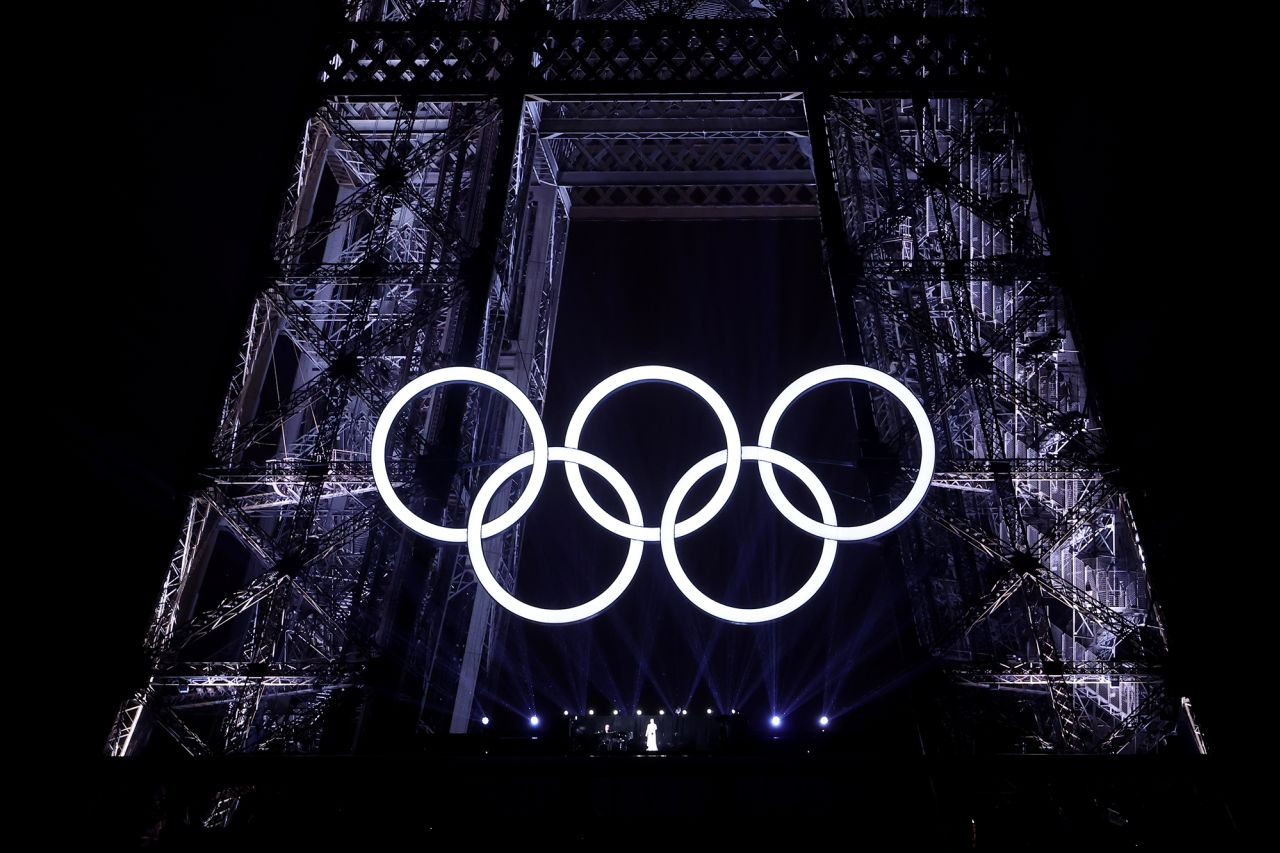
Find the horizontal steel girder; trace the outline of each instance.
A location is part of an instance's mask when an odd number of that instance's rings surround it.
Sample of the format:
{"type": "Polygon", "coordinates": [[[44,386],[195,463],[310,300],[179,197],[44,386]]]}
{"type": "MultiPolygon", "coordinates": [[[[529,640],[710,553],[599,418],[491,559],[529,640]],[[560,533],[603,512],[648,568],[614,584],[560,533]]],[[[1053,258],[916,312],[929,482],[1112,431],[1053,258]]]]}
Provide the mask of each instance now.
{"type": "Polygon", "coordinates": [[[486,99],[506,92],[546,97],[647,94],[684,95],[775,93],[819,88],[838,93],[896,96],[925,92],[935,96],[984,94],[1000,88],[1004,77],[982,20],[908,17],[819,19],[796,15],[791,18],[720,20],[554,20],[454,21],[351,25],[331,45],[319,80],[326,95],[381,99],[406,95],[453,100],[486,99]]]}

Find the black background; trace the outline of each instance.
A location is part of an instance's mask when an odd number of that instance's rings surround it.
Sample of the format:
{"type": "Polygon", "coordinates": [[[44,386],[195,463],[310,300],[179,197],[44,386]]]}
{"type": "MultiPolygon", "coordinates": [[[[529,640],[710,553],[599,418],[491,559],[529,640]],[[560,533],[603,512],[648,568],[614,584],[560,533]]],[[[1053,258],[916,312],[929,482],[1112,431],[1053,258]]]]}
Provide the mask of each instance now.
{"type": "MultiPolygon", "coordinates": [[[[910,681],[897,620],[908,621],[905,584],[885,569],[882,541],[837,546],[830,575],[818,594],[793,616],[751,626],[731,625],[704,614],[674,590],[657,545],[645,547],[636,578],[612,608],[584,624],[550,627],[509,619],[499,677],[490,678],[478,710],[523,731],[530,712],[595,707],[737,710],[757,730],[775,713],[787,719],[789,728],[808,730],[825,713],[849,732],[854,708],[863,727],[869,701],[910,681]]],[[[635,365],[662,364],[692,372],[722,396],[746,445],[754,444],[762,418],[781,389],[809,370],[844,361],[816,220],[780,222],[576,222],[570,230],[543,421],[552,444],[558,444],[579,401],[604,377],[635,365]]],[[[770,508],[752,466],[745,466],[728,505],[702,530],[678,541],[677,556],[694,586],[716,600],[743,608],[781,602],[800,588],[813,572],[821,547],[770,508]]],[[[726,446],[721,429],[707,407],[682,388],[642,384],[612,396],[591,415],[580,446],[614,465],[633,487],[647,524],[654,525],[673,486],[695,462],[726,446]]],[[[587,521],[554,465],[526,523],[516,593],[530,603],[556,608],[587,601],[613,582],[626,549],[620,541],[587,521]]],[[[808,392],[787,410],[773,443],[807,463],[826,486],[841,524],[864,523],[871,518],[862,471],[847,462],[857,456],[856,428],[847,385],[833,385],[808,392]]],[[[678,516],[686,519],[708,500],[723,475],[718,469],[693,487],[678,516]]],[[[795,505],[816,516],[813,498],[785,473],[778,480],[795,505]]],[[[615,514],[622,512],[607,485],[591,489],[615,514]]],[[[895,713],[876,707],[878,717],[910,717],[895,713]]]]}
{"type": "MultiPolygon", "coordinates": [[[[51,432],[34,427],[36,446],[57,448],[48,514],[78,520],[34,567],[58,587],[33,594],[71,600],[71,612],[56,629],[68,646],[50,666],[73,660],[75,694],[48,697],[69,715],[60,744],[86,756],[99,752],[117,703],[142,677],[139,642],[196,473],[201,468],[293,156],[320,26],[333,7],[292,1],[183,6],[180,20],[168,4],[129,4],[84,27],[84,48],[58,70],[70,77],[46,135],[63,187],[50,214],[75,236],[49,257],[54,274],[48,293],[73,292],[75,305],[44,305],[73,315],[66,334],[52,337],[53,374],[34,393],[58,397],[51,432]]],[[[1067,265],[1093,391],[1101,406],[1112,445],[1130,480],[1157,596],[1165,605],[1173,654],[1172,689],[1193,697],[1212,750],[1240,756],[1254,744],[1248,704],[1259,659],[1244,630],[1262,614],[1254,579],[1269,569],[1269,545],[1244,521],[1236,471],[1269,471],[1270,460],[1249,458],[1259,428],[1232,396],[1256,373],[1243,367],[1262,328],[1261,280],[1232,267],[1256,246],[1257,234],[1237,234],[1233,223],[1248,217],[1225,198],[1250,179],[1251,160],[1229,157],[1222,142],[1234,107],[1188,94],[1224,89],[1208,71],[1221,55],[1198,56],[1211,36],[1195,21],[1170,31],[1171,20],[1059,2],[1011,5],[1001,21],[1013,47],[1022,105],[1033,133],[1038,185],[1048,196],[1058,258],[1067,265]]]]}

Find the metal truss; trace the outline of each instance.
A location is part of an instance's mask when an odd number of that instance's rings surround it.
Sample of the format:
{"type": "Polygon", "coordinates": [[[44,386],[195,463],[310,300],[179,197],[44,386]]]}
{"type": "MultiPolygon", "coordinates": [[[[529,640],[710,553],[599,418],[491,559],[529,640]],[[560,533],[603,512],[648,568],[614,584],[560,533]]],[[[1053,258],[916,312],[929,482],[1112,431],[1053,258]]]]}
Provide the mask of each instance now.
{"type": "MultiPolygon", "coordinates": [[[[538,3],[524,3],[503,20],[455,20],[434,16],[413,16],[405,23],[362,19],[333,41],[320,76],[329,93],[374,99],[421,93],[458,99],[486,99],[503,92],[543,97],[601,95],[793,93],[817,88],[891,95],[922,91],[944,94],[991,90],[999,85],[998,67],[982,23],[966,17],[924,17],[910,13],[876,17],[849,17],[802,3],[779,8],[779,14],[715,19],[662,14],[644,18],[557,18],[538,3]]],[[[614,4],[638,9],[646,4],[614,4]]]]}
{"type": "MultiPolygon", "coordinates": [[[[418,639],[398,615],[423,605],[437,618],[466,621],[471,608],[420,579],[453,570],[454,552],[413,556],[405,533],[384,523],[381,503],[372,496],[369,448],[376,415],[407,378],[473,350],[476,362],[516,377],[539,404],[543,397],[568,209],[560,192],[532,183],[532,148],[528,137],[537,109],[492,102],[463,104],[400,99],[359,102],[341,98],[325,100],[305,128],[296,177],[286,200],[276,241],[278,272],[253,307],[203,486],[193,497],[145,642],[152,669],[144,686],[124,703],[107,747],[113,755],[137,753],[157,730],[189,755],[268,750],[314,751],[329,739],[347,751],[369,717],[385,712],[367,701],[370,661],[380,656],[403,657],[418,639]],[[496,164],[513,160],[510,139],[524,162],[505,179],[496,164]]],[[[423,510],[424,480],[442,480],[452,500],[434,511],[454,515],[464,509],[482,461],[523,448],[524,434],[501,421],[487,436],[474,426],[496,418],[491,400],[440,393],[419,402],[400,429],[391,473],[423,510]]],[[[235,792],[223,792],[209,820],[226,821],[234,811],[235,792]]],[[[427,653],[432,660],[456,639],[447,632],[427,653]]],[[[405,685],[423,676],[406,668],[397,680],[405,685]]],[[[502,571],[515,574],[514,551],[502,571]]]]}
{"type": "MultiPolygon", "coordinates": [[[[642,19],[656,15],[719,19],[726,18],[769,16],[785,4],[785,0],[667,0],[550,0],[539,5],[557,18],[594,19],[642,19]]],[[[347,7],[347,20],[356,21],[410,22],[425,16],[446,20],[506,17],[518,3],[511,0],[349,0],[347,7]]]]}
{"type": "MultiPolygon", "coordinates": [[[[1090,409],[1067,306],[1057,283],[1016,116],[999,98],[865,99],[835,95],[821,99],[836,191],[825,222],[850,260],[840,294],[851,301],[864,361],[897,376],[918,394],[931,415],[943,459],[925,511],[900,536],[919,635],[962,684],[1033,691],[1043,699],[1028,722],[1042,741],[1061,751],[1145,750],[1157,746],[1173,731],[1173,707],[1165,700],[1159,665],[1166,649],[1152,605],[1136,534],[1109,461],[1098,416],[1090,409]]],[[[915,435],[890,400],[872,399],[875,422],[886,444],[909,454],[915,435]]]]}
{"type": "Polygon", "coordinates": [[[1000,664],[957,666],[951,670],[957,679],[971,684],[983,686],[1006,685],[1037,686],[1059,681],[1074,684],[1116,684],[1121,681],[1151,683],[1159,683],[1163,677],[1159,669],[1134,661],[1099,660],[1055,665],[1029,661],[1011,661],[1000,664]]]}
{"type": "Polygon", "coordinates": [[[809,159],[807,127],[801,102],[773,97],[759,99],[594,101],[560,101],[543,104],[540,137],[557,184],[568,189],[574,219],[767,218],[817,217],[816,193],[809,159]]]}
{"type": "MultiPolygon", "coordinates": [[[[386,400],[412,377],[443,364],[473,364],[502,374],[543,405],[568,228],[572,218],[819,216],[847,355],[900,377],[927,406],[942,453],[930,498],[898,541],[919,636],[964,693],[1007,719],[1007,728],[1061,751],[1143,751],[1156,748],[1191,706],[1166,694],[1160,674],[1165,640],[1148,588],[1140,541],[1089,398],[1014,113],[996,94],[1003,76],[981,25],[964,4],[558,2],[537,4],[352,0],[348,28],[333,44],[275,237],[277,270],[252,307],[202,487],[193,495],[146,634],[147,680],[123,703],[106,747],[113,756],[173,748],[190,755],[386,747],[388,732],[468,730],[474,692],[502,638],[502,620],[457,547],[431,546],[388,521],[372,487],[369,451],[373,425],[386,400]]],[[[392,432],[391,478],[415,512],[458,525],[487,470],[528,446],[517,413],[484,393],[448,387],[415,400],[392,432]]],[[[898,454],[908,475],[916,437],[890,399],[859,398],[879,450],[898,454]]],[[[514,584],[521,543],[519,526],[484,546],[497,577],[514,584]]],[[[212,808],[209,823],[230,821],[240,792],[225,790],[212,808]]],[[[882,482],[876,499],[889,500],[902,481],[882,482]]],[[[973,747],[956,727],[956,749],[973,747]]],[[[514,501],[511,484],[494,501],[514,501]]]]}

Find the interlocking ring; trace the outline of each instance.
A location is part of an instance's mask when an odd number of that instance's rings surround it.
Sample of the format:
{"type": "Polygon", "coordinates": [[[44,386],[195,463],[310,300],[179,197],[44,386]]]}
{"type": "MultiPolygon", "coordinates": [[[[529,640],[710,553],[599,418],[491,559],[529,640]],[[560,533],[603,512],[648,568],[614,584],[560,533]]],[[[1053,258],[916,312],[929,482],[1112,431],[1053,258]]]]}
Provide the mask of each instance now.
{"type": "Polygon", "coordinates": [[[539,413],[524,393],[505,378],[489,372],[469,367],[451,367],[435,370],[415,379],[394,395],[380,416],[374,431],[371,450],[371,458],[375,483],[381,497],[398,519],[413,531],[432,540],[453,543],[466,542],[466,529],[437,525],[418,516],[396,495],[386,468],[386,446],[395,418],[412,398],[434,387],[456,384],[473,383],[497,391],[513,403],[528,423],[532,445],[533,469],[527,487],[518,500],[500,517],[483,525],[480,533],[486,538],[510,528],[530,509],[544,482],[548,465],[548,442],[539,413]]]}
{"type": "MultiPolygon", "coordinates": [[[[693,604],[711,615],[726,621],[742,624],[750,624],[771,621],[792,612],[808,601],[824,583],[835,559],[836,540],[825,538],[819,559],[809,579],[797,592],[780,602],[757,608],[738,608],[716,601],[698,590],[685,573],[675,550],[675,526],[673,522],[682,501],[690,489],[710,471],[727,463],[728,451],[720,451],[701,460],[686,472],[673,489],[664,508],[661,525],[661,546],[665,564],[676,586],[693,604]]],[[[768,463],[780,465],[793,473],[810,490],[818,504],[824,523],[835,524],[835,508],[828,492],[813,472],[793,457],[769,447],[742,447],[742,459],[760,462],[761,472],[768,463]]]]}
{"type": "Polygon", "coordinates": [[[842,381],[859,381],[878,386],[889,392],[905,406],[912,418],[918,433],[921,447],[919,471],[907,496],[895,509],[883,517],[867,524],[844,527],[818,522],[805,515],[793,506],[780,489],[769,461],[762,461],[759,468],[766,491],[774,505],[796,527],[817,537],[839,541],[856,541],[883,535],[900,525],[919,505],[929,487],[935,462],[935,446],[930,421],[922,405],[902,383],[885,373],[861,365],[834,365],[815,370],[797,379],[781,392],[767,412],[762,422],[758,443],[761,448],[771,448],[775,431],[783,415],[793,402],[807,392],[821,386],[842,381]]]}
{"type": "MultiPolygon", "coordinates": [[[[567,428],[564,445],[569,448],[577,448],[587,419],[597,406],[610,396],[628,386],[650,382],[674,385],[689,390],[706,402],[718,419],[724,432],[729,459],[721,484],[706,505],[691,517],[676,524],[676,536],[681,537],[699,529],[714,517],[727,503],[737,480],[741,464],[741,441],[736,422],[724,401],[707,383],[686,371],[660,366],[643,366],[622,371],[601,382],[586,395],[575,411],[567,428]]],[[[607,513],[589,494],[577,464],[568,463],[565,470],[571,490],[580,505],[597,524],[618,536],[649,542],[660,541],[659,528],[625,524],[607,513]]]]}
{"type": "MultiPolygon", "coordinates": [[[[613,583],[597,597],[581,605],[562,609],[551,609],[536,607],[523,602],[501,587],[489,568],[482,546],[482,539],[486,537],[480,522],[497,490],[516,473],[534,463],[534,455],[531,450],[518,456],[499,467],[478,491],[473,501],[466,531],[468,551],[478,581],[499,604],[517,615],[530,620],[551,624],[566,624],[586,620],[600,613],[620,597],[635,576],[643,549],[643,540],[632,538],[622,569],[613,583]]],[[[638,500],[629,485],[619,472],[599,458],[578,449],[567,447],[556,447],[549,450],[550,461],[564,462],[566,467],[584,465],[602,476],[615,490],[622,499],[630,524],[638,528],[643,520],[638,500]]]]}
{"type": "Polygon", "coordinates": [[[593,618],[617,600],[635,577],[644,543],[659,542],[666,567],[678,589],[698,608],[725,621],[748,624],[770,621],[793,612],[813,597],[826,579],[833,564],[836,543],[866,539],[885,534],[904,522],[922,501],[931,481],[936,453],[931,424],[922,405],[901,382],[875,369],[856,365],[834,365],[807,373],[786,387],[770,407],[762,423],[757,446],[743,446],[736,422],[724,401],[706,382],[684,371],[664,366],[635,367],[607,378],[589,392],[572,415],[563,447],[549,447],[537,409],[517,387],[500,376],[473,368],[457,367],[433,371],[411,382],[394,396],[376,423],[371,451],[376,488],[395,516],[418,534],[437,541],[466,544],[479,583],[502,607],[528,620],[550,624],[564,624],[593,618]],[[905,406],[919,432],[920,467],[906,498],[888,514],[866,525],[838,526],[831,497],[816,475],[800,461],[771,446],[782,416],[796,399],[816,387],[842,381],[856,381],[881,387],[905,406]],[[453,528],[431,523],[412,512],[396,494],[386,468],[386,446],[394,419],[413,397],[435,386],[472,382],[499,392],[512,401],[528,423],[533,449],[501,465],[475,494],[465,528],[453,528]],[[799,590],[780,602],[757,608],[738,608],[716,601],[699,590],[686,575],[676,552],[676,540],[701,528],[723,508],[736,485],[742,461],[756,461],[767,496],[783,516],[797,528],[824,541],[822,551],[810,577],[799,590]],[[563,463],[574,498],[598,525],[630,542],[620,573],[606,590],[584,604],[558,609],[536,607],[520,600],[498,583],[487,563],[482,540],[503,532],[521,519],[538,496],[550,461],[563,463]],[[609,396],[629,386],[649,382],[672,384],[694,393],[713,410],[725,435],[726,447],[696,463],[680,478],[667,500],[658,527],[646,527],[636,495],[621,474],[609,464],[578,447],[586,422],[595,408],[609,396]],[[789,470],[814,495],[822,520],[804,515],[783,494],[772,467],[777,465],[789,470]],[[588,492],[579,465],[594,470],[620,495],[628,520],[622,521],[604,510],[588,492]],[[508,510],[490,522],[482,520],[498,489],[519,471],[532,467],[527,488],[508,510]],[[707,504],[684,520],[677,520],[683,500],[697,482],[720,466],[726,471],[707,504]]]}

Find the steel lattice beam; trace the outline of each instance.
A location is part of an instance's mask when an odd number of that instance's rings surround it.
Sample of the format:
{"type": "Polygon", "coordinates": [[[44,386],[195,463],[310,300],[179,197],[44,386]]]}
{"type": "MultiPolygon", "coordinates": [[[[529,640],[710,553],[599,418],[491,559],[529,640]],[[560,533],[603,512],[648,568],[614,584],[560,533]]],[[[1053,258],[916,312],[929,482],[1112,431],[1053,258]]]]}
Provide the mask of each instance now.
{"type": "MultiPolygon", "coordinates": [[[[148,717],[189,754],[315,748],[335,723],[336,691],[361,691],[371,655],[390,652],[402,660],[393,689],[418,701],[414,725],[466,731],[474,686],[500,632],[499,613],[476,589],[464,555],[443,547],[415,556],[411,538],[382,520],[371,482],[369,437],[377,411],[408,378],[442,364],[472,364],[507,375],[540,407],[545,395],[566,229],[571,218],[819,216],[846,355],[900,377],[926,404],[941,450],[932,498],[899,537],[920,636],[960,684],[1036,696],[1036,737],[1069,751],[1147,749],[1168,733],[1161,628],[1148,591],[1138,537],[1086,390],[1016,116],[999,94],[1006,81],[983,20],[898,14],[858,18],[829,13],[838,5],[646,0],[434,4],[353,2],[318,76],[323,102],[308,124],[275,239],[277,273],[254,305],[221,417],[207,485],[193,497],[145,640],[152,671],[122,706],[107,749],[117,756],[142,749],[148,717]],[[193,708],[218,712],[217,740],[201,738],[180,715],[193,708]],[[200,587],[208,570],[233,578],[205,600],[200,587]],[[503,20],[464,20],[477,10],[503,20]]],[[[487,469],[527,447],[523,428],[476,395],[453,388],[418,399],[393,431],[391,477],[417,510],[457,525],[487,469]]],[[[857,390],[861,444],[900,452],[909,477],[914,438],[891,403],[857,390]]],[[[521,540],[519,529],[487,547],[495,575],[514,584],[521,540]]],[[[208,823],[225,824],[234,812],[238,791],[221,794],[208,823]]],[[[369,732],[388,710],[371,700],[358,715],[369,732]]],[[[888,501],[905,480],[877,484],[876,501],[888,501]]]]}
{"type": "Polygon", "coordinates": [[[986,29],[980,21],[960,18],[807,18],[800,15],[769,19],[634,21],[601,20],[560,20],[538,16],[526,5],[524,15],[508,21],[450,21],[404,25],[354,24],[333,42],[320,78],[327,94],[373,99],[413,95],[435,99],[478,100],[509,93],[546,97],[795,92],[815,89],[892,96],[926,92],[936,96],[990,93],[1003,82],[986,29]]]}
{"type": "MultiPolygon", "coordinates": [[[[1124,543],[1134,537],[1096,419],[1084,406],[1083,377],[1071,346],[1066,306],[1053,269],[1020,142],[1016,116],[999,100],[952,101],[932,95],[900,101],[832,98],[827,116],[839,169],[841,235],[858,255],[858,330],[869,361],[919,389],[942,446],[934,494],[903,538],[921,636],[954,670],[959,683],[1031,690],[1042,697],[1038,735],[1063,751],[1099,751],[1161,684],[1162,643],[1150,641],[1145,569],[1124,543]],[[1011,668],[1007,661],[1030,647],[1037,659],[1011,668]],[[968,547],[965,554],[954,553],[955,536],[968,547]],[[1125,677],[1096,674],[1101,666],[1125,677]]],[[[881,432],[909,453],[915,439],[892,406],[878,406],[875,417],[881,432]]]]}

